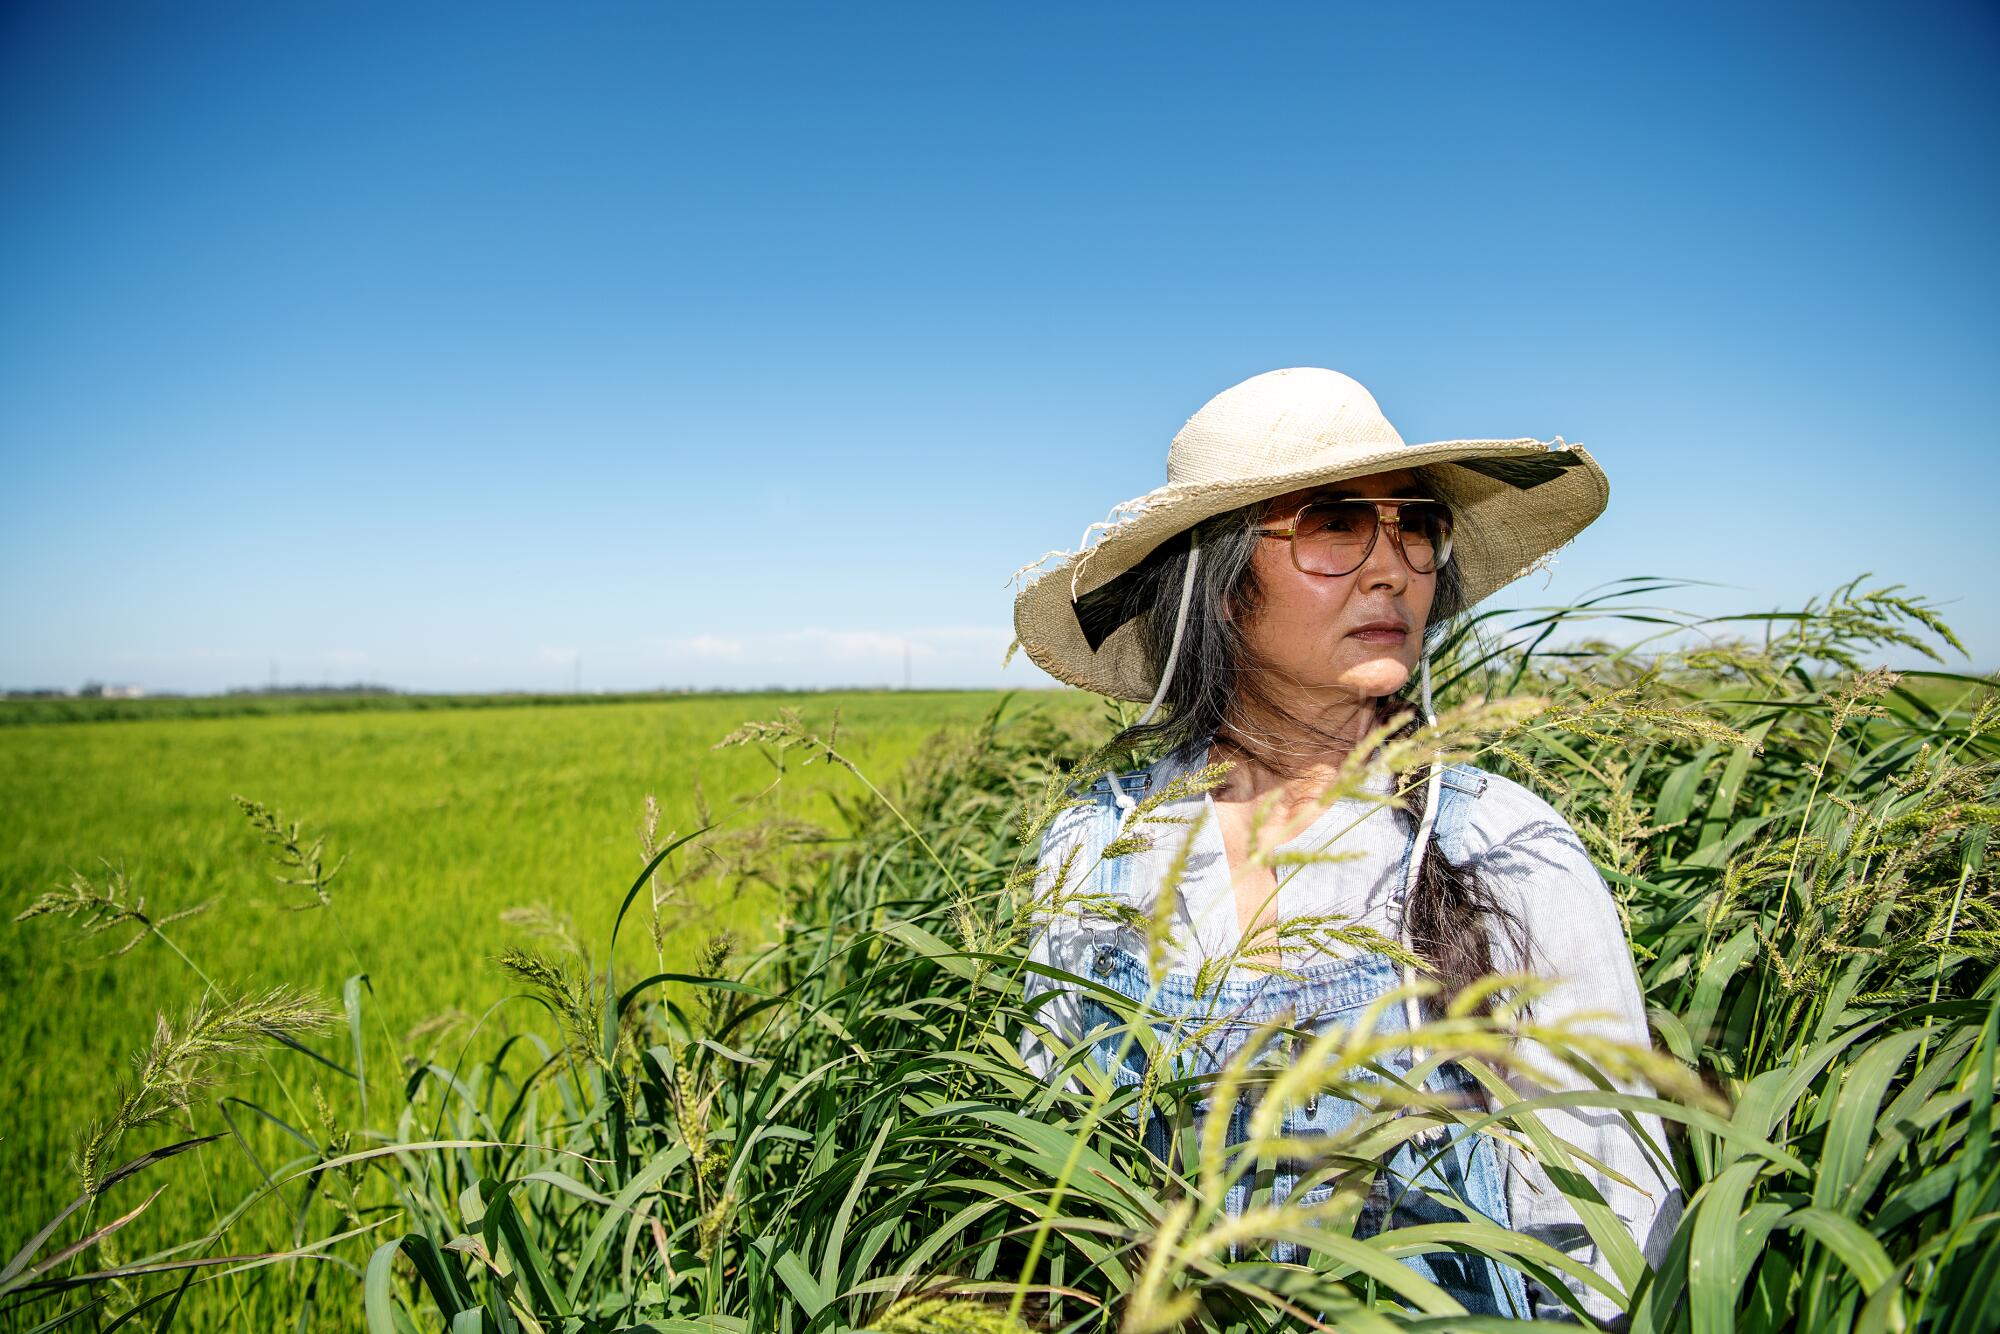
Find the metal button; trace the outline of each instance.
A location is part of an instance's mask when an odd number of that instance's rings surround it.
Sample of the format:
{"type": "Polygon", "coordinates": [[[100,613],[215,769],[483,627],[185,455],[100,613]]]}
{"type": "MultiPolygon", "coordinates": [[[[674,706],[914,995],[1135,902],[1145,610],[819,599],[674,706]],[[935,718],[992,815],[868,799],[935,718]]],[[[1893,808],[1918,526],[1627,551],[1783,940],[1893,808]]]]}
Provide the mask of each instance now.
{"type": "Polygon", "coordinates": [[[1099,945],[1096,950],[1093,965],[1093,972],[1100,977],[1110,974],[1114,958],[1114,952],[1111,946],[1105,945],[1099,945]]]}

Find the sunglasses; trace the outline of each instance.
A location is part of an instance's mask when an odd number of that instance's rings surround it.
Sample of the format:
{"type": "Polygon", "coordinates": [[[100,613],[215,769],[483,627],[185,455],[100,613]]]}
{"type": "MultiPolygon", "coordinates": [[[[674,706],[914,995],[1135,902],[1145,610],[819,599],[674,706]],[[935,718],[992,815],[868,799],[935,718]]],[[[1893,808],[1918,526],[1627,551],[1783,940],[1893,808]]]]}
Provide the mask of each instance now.
{"type": "Polygon", "coordinates": [[[1294,566],[1304,573],[1331,576],[1349,574],[1363,566],[1372,552],[1380,530],[1386,528],[1403,562],[1414,573],[1433,573],[1449,559],[1452,540],[1452,518],[1448,507],[1437,500],[1409,498],[1340,498],[1309,501],[1297,511],[1289,528],[1254,528],[1255,535],[1289,540],[1294,566]]]}

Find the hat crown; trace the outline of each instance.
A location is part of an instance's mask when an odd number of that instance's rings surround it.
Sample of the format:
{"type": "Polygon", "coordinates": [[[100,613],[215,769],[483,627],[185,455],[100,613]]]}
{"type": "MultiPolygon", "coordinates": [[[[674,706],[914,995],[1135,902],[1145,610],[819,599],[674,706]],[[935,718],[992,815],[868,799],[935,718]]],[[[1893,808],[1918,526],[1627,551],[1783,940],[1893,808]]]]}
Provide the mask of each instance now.
{"type": "Polygon", "coordinates": [[[1357,457],[1406,445],[1368,390],[1349,376],[1324,368],[1289,368],[1259,374],[1217,394],[1189,419],[1170,444],[1166,476],[1170,486],[1221,482],[1251,474],[1278,472],[1348,452],[1357,457]]]}

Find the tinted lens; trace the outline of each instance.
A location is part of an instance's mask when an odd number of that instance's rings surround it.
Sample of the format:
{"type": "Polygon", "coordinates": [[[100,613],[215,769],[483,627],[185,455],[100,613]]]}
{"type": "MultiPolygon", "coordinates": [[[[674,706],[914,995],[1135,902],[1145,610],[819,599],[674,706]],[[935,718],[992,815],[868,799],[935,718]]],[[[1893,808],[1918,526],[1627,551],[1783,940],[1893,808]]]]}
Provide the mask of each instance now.
{"type": "Polygon", "coordinates": [[[1295,559],[1302,570],[1322,574],[1344,574],[1358,568],[1365,560],[1378,528],[1375,507],[1366,501],[1328,501],[1307,506],[1298,517],[1294,541],[1295,559]]]}
{"type": "Polygon", "coordinates": [[[1422,572],[1434,571],[1449,556],[1451,531],[1449,514],[1443,505],[1432,502],[1417,502],[1402,505],[1399,525],[1404,553],[1413,569],[1422,572]]]}

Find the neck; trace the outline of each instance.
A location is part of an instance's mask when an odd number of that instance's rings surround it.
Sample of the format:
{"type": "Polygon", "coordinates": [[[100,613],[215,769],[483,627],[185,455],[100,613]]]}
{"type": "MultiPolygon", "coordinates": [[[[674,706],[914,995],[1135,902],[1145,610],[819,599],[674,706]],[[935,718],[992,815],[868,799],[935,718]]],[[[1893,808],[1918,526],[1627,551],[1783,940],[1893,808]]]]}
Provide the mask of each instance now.
{"type": "Polygon", "coordinates": [[[1259,800],[1277,793],[1280,806],[1291,811],[1316,803],[1338,776],[1351,753],[1379,722],[1382,701],[1370,696],[1301,702],[1287,701],[1262,707],[1240,700],[1210,742],[1209,763],[1228,761],[1233,767],[1215,796],[1227,801],[1259,800]]]}

